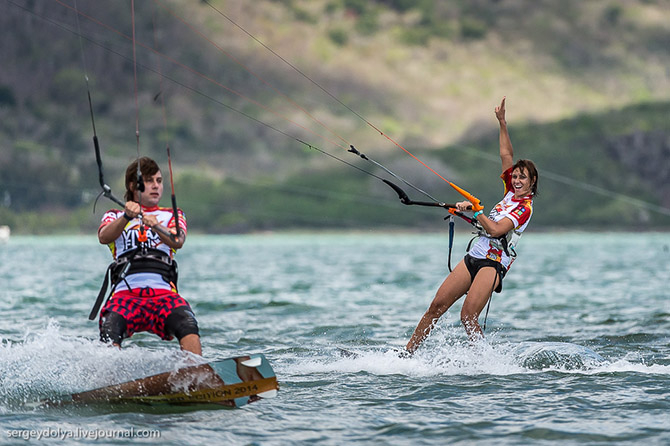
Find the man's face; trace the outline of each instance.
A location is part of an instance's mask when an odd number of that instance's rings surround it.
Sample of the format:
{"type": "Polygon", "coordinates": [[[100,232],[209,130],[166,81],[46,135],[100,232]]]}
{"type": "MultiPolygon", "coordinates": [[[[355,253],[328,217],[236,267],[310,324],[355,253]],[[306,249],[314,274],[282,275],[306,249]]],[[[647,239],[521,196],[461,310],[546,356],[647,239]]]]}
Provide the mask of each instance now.
{"type": "MultiPolygon", "coordinates": [[[[163,181],[161,172],[159,171],[152,176],[147,177],[143,177],[145,187],[145,191],[141,193],[142,206],[150,207],[157,206],[162,196],[163,190],[163,181]]],[[[139,201],[140,195],[139,191],[134,191],[135,201],[139,201]]]]}

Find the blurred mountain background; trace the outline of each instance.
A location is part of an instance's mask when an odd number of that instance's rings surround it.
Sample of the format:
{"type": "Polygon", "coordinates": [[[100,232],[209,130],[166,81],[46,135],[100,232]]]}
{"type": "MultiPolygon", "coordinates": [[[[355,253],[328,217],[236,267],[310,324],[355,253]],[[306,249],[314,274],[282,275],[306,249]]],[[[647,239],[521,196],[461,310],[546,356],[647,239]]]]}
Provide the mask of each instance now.
{"type": "MultiPolygon", "coordinates": [[[[394,192],[380,181],[318,151],[324,151],[387,179],[386,173],[345,150],[351,144],[439,199],[450,203],[460,198],[443,180],[400,149],[380,131],[410,151],[439,174],[479,196],[488,210],[501,196],[498,130],[493,108],[507,96],[507,119],[516,157],[534,159],[541,172],[533,224],[538,228],[667,230],[670,217],[670,4],[667,0],[451,0],[208,0],[198,1],[139,0],[134,2],[140,152],[157,160],[168,180],[166,144],[171,148],[177,198],[194,232],[218,233],[287,229],[442,229],[445,211],[401,205],[394,192]]],[[[0,13],[2,35],[0,81],[0,224],[9,224],[15,233],[65,233],[94,232],[103,211],[114,205],[102,197],[93,213],[93,202],[100,191],[85,78],[88,73],[97,134],[101,144],[105,178],[118,198],[123,196],[123,170],[137,155],[131,1],[99,2],[91,0],[1,0],[0,13]]],[[[165,205],[169,205],[169,184],[166,180],[165,205]]],[[[426,200],[408,188],[411,198],[426,200]]]]}

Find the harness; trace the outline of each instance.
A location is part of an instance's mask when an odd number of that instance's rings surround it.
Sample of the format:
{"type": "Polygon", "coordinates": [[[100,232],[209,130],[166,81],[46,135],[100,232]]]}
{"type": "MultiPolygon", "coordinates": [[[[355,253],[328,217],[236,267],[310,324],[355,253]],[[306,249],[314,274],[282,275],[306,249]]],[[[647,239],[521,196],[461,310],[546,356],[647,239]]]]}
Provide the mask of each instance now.
{"type": "Polygon", "coordinates": [[[450,273],[452,271],[451,262],[454,234],[454,220],[453,216],[458,216],[470,224],[475,230],[471,233],[475,235],[470,240],[465,252],[469,252],[474,241],[478,238],[484,236],[499,242],[504,251],[507,256],[513,259],[517,256],[515,249],[522,234],[516,230],[512,230],[503,236],[495,238],[490,236],[483,228],[476,219],[468,217],[452,208],[448,210],[451,215],[444,218],[449,221],[449,236],[448,267],[450,273]]]}
{"type": "Polygon", "coordinates": [[[160,275],[166,283],[171,284],[176,290],[178,279],[178,265],[176,261],[163,251],[152,248],[145,248],[139,247],[117,257],[107,268],[103,282],[95,303],[89,316],[90,321],[96,318],[103,301],[106,301],[120,282],[125,280],[128,275],[140,273],[154,273],[160,275]]]}
{"type": "Polygon", "coordinates": [[[469,242],[466,251],[470,251],[474,240],[482,236],[488,237],[488,238],[499,241],[506,255],[513,259],[517,256],[515,249],[522,234],[514,229],[510,231],[506,234],[500,237],[492,237],[479,225],[476,226],[477,231],[473,231],[474,237],[469,242]]]}

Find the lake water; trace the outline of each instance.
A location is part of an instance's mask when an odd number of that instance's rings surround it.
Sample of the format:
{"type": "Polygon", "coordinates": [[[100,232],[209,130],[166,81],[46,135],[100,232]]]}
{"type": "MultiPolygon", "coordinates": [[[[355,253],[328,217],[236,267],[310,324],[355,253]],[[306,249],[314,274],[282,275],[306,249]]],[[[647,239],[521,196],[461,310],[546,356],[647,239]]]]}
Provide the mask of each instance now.
{"type": "MultiPolygon", "coordinates": [[[[519,257],[505,280],[504,293],[494,295],[487,323],[486,342],[471,347],[459,322],[460,301],[444,316],[430,338],[412,359],[401,359],[388,349],[404,345],[447,272],[447,238],[441,234],[290,234],[230,236],[190,236],[180,255],[180,291],[192,304],[200,323],[205,357],[214,359],[250,353],[264,353],[274,368],[281,386],[278,396],[232,410],[157,413],[138,406],[127,408],[33,408],[30,403],[50,396],[80,391],[176,368],[181,360],[176,342],[167,343],[143,332],[126,341],[121,351],[97,343],[97,323],[87,319],[110,255],[93,237],[14,237],[0,248],[0,444],[23,444],[22,436],[59,433],[67,437],[58,444],[83,443],[91,432],[114,433],[115,438],[99,438],[94,444],[127,444],[131,434],[134,442],[167,444],[354,445],[492,444],[501,445],[536,445],[670,444],[670,235],[665,233],[530,233],[519,243],[519,257]],[[337,346],[359,352],[358,358],[341,357],[337,346]],[[149,430],[161,438],[138,438],[149,430]]],[[[463,255],[469,234],[457,234],[453,264],[463,255]]]]}

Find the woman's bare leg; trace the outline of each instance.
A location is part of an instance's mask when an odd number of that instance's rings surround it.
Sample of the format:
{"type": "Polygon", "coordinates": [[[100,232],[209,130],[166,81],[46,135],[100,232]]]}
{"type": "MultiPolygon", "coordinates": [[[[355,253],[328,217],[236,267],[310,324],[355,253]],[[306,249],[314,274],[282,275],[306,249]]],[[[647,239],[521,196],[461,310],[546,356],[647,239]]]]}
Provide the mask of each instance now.
{"type": "Polygon", "coordinates": [[[428,309],[422,317],[417,326],[406,347],[407,352],[413,353],[427,337],[438,319],[464,294],[467,292],[471,282],[470,274],[462,260],[446,278],[438,290],[428,309]]]}
{"type": "Polygon", "coordinates": [[[481,312],[486,305],[493,291],[497,286],[499,282],[499,277],[495,268],[491,267],[484,267],[479,270],[471,285],[461,310],[461,320],[471,341],[476,341],[483,338],[484,334],[479,324],[478,319],[481,312]]]}

